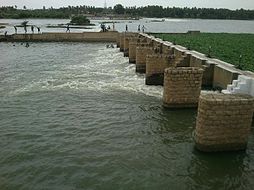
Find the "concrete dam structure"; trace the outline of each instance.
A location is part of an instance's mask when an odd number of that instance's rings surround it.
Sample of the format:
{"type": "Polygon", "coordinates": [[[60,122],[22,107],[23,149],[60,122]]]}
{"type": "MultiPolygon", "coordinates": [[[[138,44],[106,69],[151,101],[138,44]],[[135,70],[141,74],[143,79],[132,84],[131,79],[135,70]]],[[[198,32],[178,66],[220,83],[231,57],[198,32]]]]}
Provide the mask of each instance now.
{"type": "Polygon", "coordinates": [[[189,50],[184,47],[159,39],[147,34],[126,32],[122,33],[114,32],[86,32],[84,33],[53,33],[31,34],[15,34],[7,36],[0,36],[0,41],[15,42],[68,42],[109,42],[116,43],[125,57],[129,57],[129,64],[135,64],[137,73],[145,73],[145,85],[163,85],[163,106],[166,108],[198,108],[198,112],[194,139],[196,148],[202,151],[208,152],[213,151],[221,151],[242,150],[246,148],[251,127],[254,108],[254,73],[237,69],[234,65],[215,59],[208,58],[207,56],[198,52],[189,50]],[[223,93],[213,93],[203,94],[201,88],[220,89],[223,93]]]}
{"type": "Polygon", "coordinates": [[[2,35],[1,37],[0,35],[0,41],[8,41],[15,42],[19,41],[26,42],[116,42],[116,39],[118,35],[118,32],[93,32],[73,33],[49,33],[45,32],[47,33],[31,34],[17,34],[9,35],[6,37],[2,35]]]}
{"type": "Polygon", "coordinates": [[[126,33],[121,33],[118,37],[117,43],[121,51],[123,51],[125,56],[129,56],[129,63],[136,63],[136,72],[141,73],[145,73],[145,83],[148,85],[163,85],[163,106],[167,108],[181,108],[198,107],[198,113],[194,138],[196,148],[205,152],[242,150],[246,148],[251,127],[254,108],[254,73],[237,69],[234,65],[215,59],[208,58],[207,56],[198,52],[188,50],[184,47],[170,43],[146,34],[126,33]],[[201,88],[206,88],[222,90],[222,93],[201,93],[201,88]]]}

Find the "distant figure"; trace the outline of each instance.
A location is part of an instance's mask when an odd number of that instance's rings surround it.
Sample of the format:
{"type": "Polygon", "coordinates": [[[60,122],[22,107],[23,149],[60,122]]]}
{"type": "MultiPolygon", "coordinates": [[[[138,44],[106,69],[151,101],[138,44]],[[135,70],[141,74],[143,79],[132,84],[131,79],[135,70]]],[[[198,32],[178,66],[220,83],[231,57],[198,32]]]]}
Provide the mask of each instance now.
{"type": "Polygon", "coordinates": [[[40,27],[37,27],[38,33],[40,33],[40,27]]]}
{"type": "Polygon", "coordinates": [[[32,33],[34,33],[34,26],[32,24],[31,29],[32,33]]]}
{"type": "Polygon", "coordinates": [[[68,23],[66,33],[69,32],[70,34],[70,28],[68,23]]]}
{"type": "Polygon", "coordinates": [[[110,25],[108,25],[107,28],[107,30],[110,30],[110,25]]]}
{"type": "Polygon", "coordinates": [[[29,48],[27,47],[29,47],[29,43],[27,41],[25,47],[29,48]]]}
{"type": "Polygon", "coordinates": [[[145,26],[143,24],[142,29],[143,34],[145,31],[145,26]]]}
{"type": "Polygon", "coordinates": [[[128,30],[128,25],[126,23],[126,33],[128,30]]]}
{"type": "Polygon", "coordinates": [[[24,25],[24,30],[26,34],[27,32],[27,27],[28,26],[24,25]]]}
{"type": "Polygon", "coordinates": [[[115,25],[113,21],[113,31],[115,31],[115,25]]]}
{"type": "Polygon", "coordinates": [[[5,38],[7,37],[7,32],[6,30],[4,34],[5,38]]]}
{"type": "Polygon", "coordinates": [[[17,28],[18,27],[14,26],[15,32],[16,35],[17,33],[17,28]]]}
{"type": "Polygon", "coordinates": [[[101,26],[102,32],[106,32],[107,30],[105,24],[101,24],[101,26]]]}
{"type": "Polygon", "coordinates": [[[140,32],[140,25],[138,25],[138,32],[140,32]]]}

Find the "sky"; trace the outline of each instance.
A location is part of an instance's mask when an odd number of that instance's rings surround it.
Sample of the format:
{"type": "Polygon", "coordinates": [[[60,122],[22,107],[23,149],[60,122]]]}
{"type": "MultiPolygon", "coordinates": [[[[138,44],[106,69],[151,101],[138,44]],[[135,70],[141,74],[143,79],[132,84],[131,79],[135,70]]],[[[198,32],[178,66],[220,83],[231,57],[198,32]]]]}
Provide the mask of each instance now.
{"type": "MultiPolygon", "coordinates": [[[[254,9],[254,0],[106,0],[107,7],[111,6],[112,7],[116,4],[121,4],[124,6],[137,6],[137,7],[141,6],[154,5],[182,7],[196,7],[217,8],[240,9],[240,8],[249,9],[254,9]]],[[[37,8],[41,8],[45,5],[47,9],[52,6],[55,8],[71,5],[72,6],[82,5],[86,5],[100,7],[104,7],[105,0],[0,0],[0,6],[12,6],[17,5],[19,9],[25,5],[28,9],[37,8]]]]}

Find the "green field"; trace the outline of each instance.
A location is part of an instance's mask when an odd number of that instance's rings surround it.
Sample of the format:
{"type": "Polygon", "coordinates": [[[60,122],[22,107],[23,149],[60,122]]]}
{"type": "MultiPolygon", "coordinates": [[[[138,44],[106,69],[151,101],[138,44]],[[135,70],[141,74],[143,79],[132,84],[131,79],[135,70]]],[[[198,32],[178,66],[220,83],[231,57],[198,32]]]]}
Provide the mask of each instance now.
{"type": "Polygon", "coordinates": [[[209,48],[210,50],[210,55],[212,58],[216,58],[235,65],[243,70],[247,70],[254,71],[254,34],[240,34],[218,33],[201,33],[199,34],[152,34],[155,36],[165,40],[166,41],[174,42],[187,48],[191,50],[195,50],[199,52],[203,53],[207,55],[209,54],[209,48]]]}

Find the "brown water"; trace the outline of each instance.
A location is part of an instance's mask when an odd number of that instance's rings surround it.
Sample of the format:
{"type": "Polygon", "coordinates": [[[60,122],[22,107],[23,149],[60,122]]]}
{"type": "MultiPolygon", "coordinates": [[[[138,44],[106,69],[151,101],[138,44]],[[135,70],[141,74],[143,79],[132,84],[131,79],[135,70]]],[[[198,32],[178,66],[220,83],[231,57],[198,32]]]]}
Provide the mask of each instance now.
{"type": "Polygon", "coordinates": [[[129,64],[127,59],[116,49],[106,49],[104,44],[66,43],[31,43],[29,49],[18,43],[0,43],[0,185],[0,189],[21,190],[70,189],[185,189],[252,189],[254,185],[254,144],[253,131],[246,152],[206,154],[195,151],[192,136],[192,131],[195,126],[196,110],[164,110],[161,105],[162,87],[144,86],[144,76],[135,74],[135,66],[129,64]]]}

